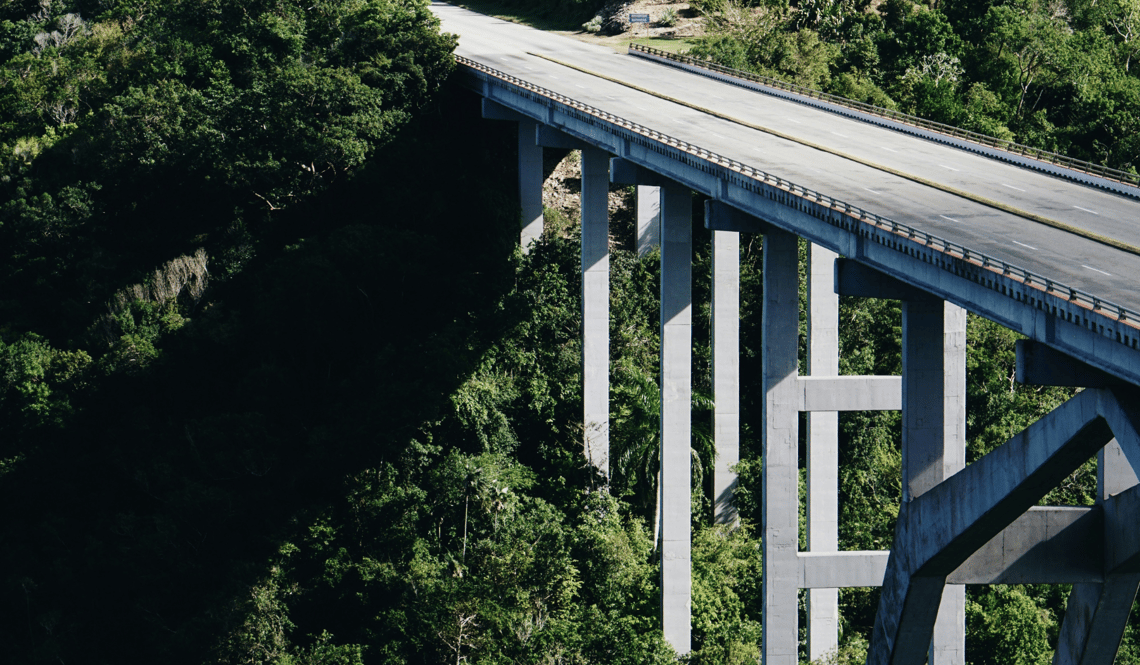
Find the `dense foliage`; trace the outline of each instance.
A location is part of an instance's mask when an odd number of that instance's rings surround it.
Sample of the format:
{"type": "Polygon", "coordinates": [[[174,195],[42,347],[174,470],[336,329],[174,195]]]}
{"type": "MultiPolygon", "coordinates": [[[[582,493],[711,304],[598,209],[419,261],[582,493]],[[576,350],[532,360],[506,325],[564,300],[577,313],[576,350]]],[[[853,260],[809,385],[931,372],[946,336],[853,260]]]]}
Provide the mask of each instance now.
{"type": "Polygon", "coordinates": [[[691,50],[720,62],[956,126],[1133,172],[1140,154],[1140,68],[1134,68],[1140,32],[1140,5],[1134,0],[1099,2],[1092,0],[933,0],[929,2],[852,0],[700,0],[712,30],[691,50]]]}
{"type": "MultiPolygon", "coordinates": [[[[655,538],[658,409],[657,256],[630,252],[630,218],[615,216],[611,262],[612,480],[607,486],[581,459],[579,236],[574,223],[550,209],[547,235],[525,256],[517,251],[517,202],[513,199],[514,125],[479,120],[478,99],[447,83],[454,37],[441,35],[423,0],[357,0],[348,2],[19,0],[0,6],[0,543],[0,662],[231,663],[667,663],[675,658],[660,636],[658,551],[655,538]]],[[[742,450],[739,530],[710,527],[712,450],[709,422],[709,238],[695,197],[693,663],[755,663],[760,639],[759,481],[761,237],[742,241],[742,450]]],[[[889,548],[899,499],[898,415],[852,413],[841,420],[842,548],[889,548]]],[[[1068,395],[1015,385],[1012,333],[971,317],[968,427],[971,455],[984,454],[1068,395]]],[[[1066,594],[1056,587],[1009,587],[972,591],[968,615],[973,663],[1021,663],[1047,658],[1066,594]]],[[[900,314],[897,302],[842,300],[842,372],[853,374],[898,373],[900,314]]],[[[843,660],[856,659],[865,646],[877,596],[845,591],[843,660]]],[[[1048,498],[1055,503],[1088,503],[1096,480],[1088,466],[1048,498]]],[[[801,30],[788,62],[834,43],[801,30]]],[[[575,12],[589,2],[549,2],[549,12],[575,12]]],[[[821,81],[836,80],[829,68],[805,68],[821,81]]],[[[1125,653],[1140,653],[1130,630],[1125,653]]],[[[708,43],[732,44],[728,30],[708,43]]]]}

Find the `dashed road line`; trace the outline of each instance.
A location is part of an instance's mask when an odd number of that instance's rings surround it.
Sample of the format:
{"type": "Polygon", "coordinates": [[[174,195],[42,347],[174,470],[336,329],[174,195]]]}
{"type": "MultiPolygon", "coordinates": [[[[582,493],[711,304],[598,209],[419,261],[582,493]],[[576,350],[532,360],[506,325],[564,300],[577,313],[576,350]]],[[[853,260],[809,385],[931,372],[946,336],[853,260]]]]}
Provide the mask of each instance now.
{"type": "Polygon", "coordinates": [[[845,138],[849,138],[848,136],[840,133],[839,132],[831,131],[832,134],[841,137],[845,138]]]}
{"type": "Polygon", "coordinates": [[[1026,190],[1021,188],[1010,185],[1005,183],[1001,183],[1003,187],[1004,187],[1018,191],[1022,192],[1026,192],[1026,190]]]}
{"type": "Polygon", "coordinates": [[[960,220],[943,215],[940,214],[939,216],[947,220],[957,223],[962,223],[960,220]]]}
{"type": "Polygon", "coordinates": [[[898,153],[898,151],[894,149],[888,147],[882,146],[880,146],[881,149],[895,153],[898,153]]]}
{"type": "Polygon", "coordinates": [[[865,187],[862,188],[867,191],[877,195],[881,195],[881,192],[865,187]]]}
{"type": "Polygon", "coordinates": [[[1111,276],[1111,274],[1093,267],[1085,265],[1082,264],[1082,267],[1102,274],[1107,276],[1111,276]]]}
{"type": "Polygon", "coordinates": [[[802,124],[802,122],[793,118],[789,117],[787,117],[787,119],[798,124],[802,124]]]}
{"type": "MultiPolygon", "coordinates": [[[[527,51],[528,54],[554,63],[664,100],[682,106],[758,131],[857,163],[946,192],[965,199],[1103,244],[1140,257],[1140,245],[1133,244],[1035,213],[1020,209],[1005,203],[952,187],[943,183],[909,173],[794,136],[697,105],[638,85],[615,77],[595,72],[537,52],[527,51]]],[[[1087,212],[1100,215],[1094,211],[1074,206],[1087,212]]],[[[953,171],[959,170],[945,165],[938,165],[953,171]]],[[[788,116],[788,120],[802,124],[788,116]]]]}
{"type": "Polygon", "coordinates": [[[1019,245],[1023,247],[1025,247],[1034,251],[1038,251],[1038,248],[1020,242],[1015,240],[1011,241],[1017,245],[1019,245]]]}

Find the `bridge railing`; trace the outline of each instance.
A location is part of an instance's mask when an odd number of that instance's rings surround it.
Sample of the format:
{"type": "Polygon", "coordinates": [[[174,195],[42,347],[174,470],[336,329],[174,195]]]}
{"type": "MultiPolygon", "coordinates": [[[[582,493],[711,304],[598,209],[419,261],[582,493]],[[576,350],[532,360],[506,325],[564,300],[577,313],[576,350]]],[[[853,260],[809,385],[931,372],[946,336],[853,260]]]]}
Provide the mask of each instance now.
{"type": "Polygon", "coordinates": [[[630,44],[629,49],[672,61],[691,65],[800,95],[853,109],[862,112],[1007,152],[1134,186],[1140,186],[1140,175],[1096,164],[1002,139],[921,118],[894,110],[865,103],[776,79],[721,65],[708,60],[669,52],[638,44],[630,44]]]}
{"type": "Polygon", "coordinates": [[[1007,262],[815,191],[766,172],[594,107],[560,93],[547,89],[465,57],[455,55],[457,63],[568,107],[576,111],[618,126],[643,138],[687,153],[716,166],[729,169],[743,176],[783,189],[791,194],[847,214],[856,219],[924,246],[1019,281],[1027,286],[1040,288],[1048,294],[1059,297],[1135,328],[1140,328],[1140,313],[1007,262]]]}

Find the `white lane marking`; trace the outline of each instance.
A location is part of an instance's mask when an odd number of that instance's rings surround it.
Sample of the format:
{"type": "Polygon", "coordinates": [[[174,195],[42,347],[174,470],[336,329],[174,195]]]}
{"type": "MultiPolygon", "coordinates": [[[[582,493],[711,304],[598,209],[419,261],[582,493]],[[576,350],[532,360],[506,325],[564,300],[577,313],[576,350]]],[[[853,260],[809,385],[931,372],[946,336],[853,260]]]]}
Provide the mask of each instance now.
{"type": "Polygon", "coordinates": [[[882,146],[880,146],[881,149],[895,153],[899,152],[898,151],[888,147],[882,146]]]}
{"type": "Polygon", "coordinates": [[[1082,267],[1102,274],[1107,276],[1111,276],[1111,274],[1093,267],[1085,265],[1082,264],[1082,267]]]}
{"type": "Polygon", "coordinates": [[[944,215],[938,215],[941,217],[950,221],[958,223],[961,223],[961,221],[944,215]]]}
{"type": "Polygon", "coordinates": [[[1099,213],[1089,209],[1074,205],[1073,207],[1079,210],[1081,210],[1095,215],[1099,215],[1099,213]]]}
{"type": "Polygon", "coordinates": [[[710,96],[717,99],[722,100],[724,100],[724,98],[717,95],[713,94],[710,93],[710,96]]]}
{"type": "Polygon", "coordinates": [[[957,172],[960,170],[959,169],[944,165],[940,164],[939,165],[940,167],[953,171],[957,172]]]}
{"type": "Polygon", "coordinates": [[[831,131],[830,133],[835,134],[833,135],[839,136],[845,138],[849,138],[848,136],[840,133],[839,132],[831,131]]]}
{"type": "Polygon", "coordinates": [[[575,84],[576,86],[577,87],[585,89],[587,87],[579,84],[575,84]]]}
{"type": "Polygon", "coordinates": [[[723,139],[727,139],[727,137],[718,133],[710,131],[706,132],[713,136],[715,136],[723,139]]]}
{"type": "Polygon", "coordinates": [[[1008,184],[1002,183],[1001,183],[1003,187],[1004,187],[1018,191],[1023,192],[1027,191],[1025,190],[1008,184]]]}
{"type": "Polygon", "coordinates": [[[798,124],[802,124],[801,121],[799,121],[793,118],[789,117],[787,119],[798,124]]]}
{"type": "Polygon", "coordinates": [[[647,108],[642,106],[637,105],[633,105],[637,108],[643,110],[648,110],[647,108]]]}
{"type": "Polygon", "coordinates": [[[1037,248],[1015,240],[1014,239],[1013,243],[1032,250],[1034,251],[1038,251],[1037,248]]]}
{"type": "Polygon", "coordinates": [[[877,195],[881,195],[881,192],[876,191],[869,188],[863,187],[863,189],[867,191],[877,195]]]}
{"type": "Polygon", "coordinates": [[[524,66],[525,69],[532,71],[534,71],[534,68],[529,66],[524,66]]]}

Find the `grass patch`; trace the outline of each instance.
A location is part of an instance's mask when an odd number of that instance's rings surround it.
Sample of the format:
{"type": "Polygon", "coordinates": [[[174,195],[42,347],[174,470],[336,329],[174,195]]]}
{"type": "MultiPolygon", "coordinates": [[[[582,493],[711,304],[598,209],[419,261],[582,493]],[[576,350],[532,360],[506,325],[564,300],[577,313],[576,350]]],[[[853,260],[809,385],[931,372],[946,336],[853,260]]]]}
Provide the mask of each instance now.
{"type": "Polygon", "coordinates": [[[645,37],[629,40],[627,42],[632,42],[640,45],[654,48],[671,53],[679,53],[686,50],[696,43],[696,39],[684,38],[662,38],[645,37]]]}

